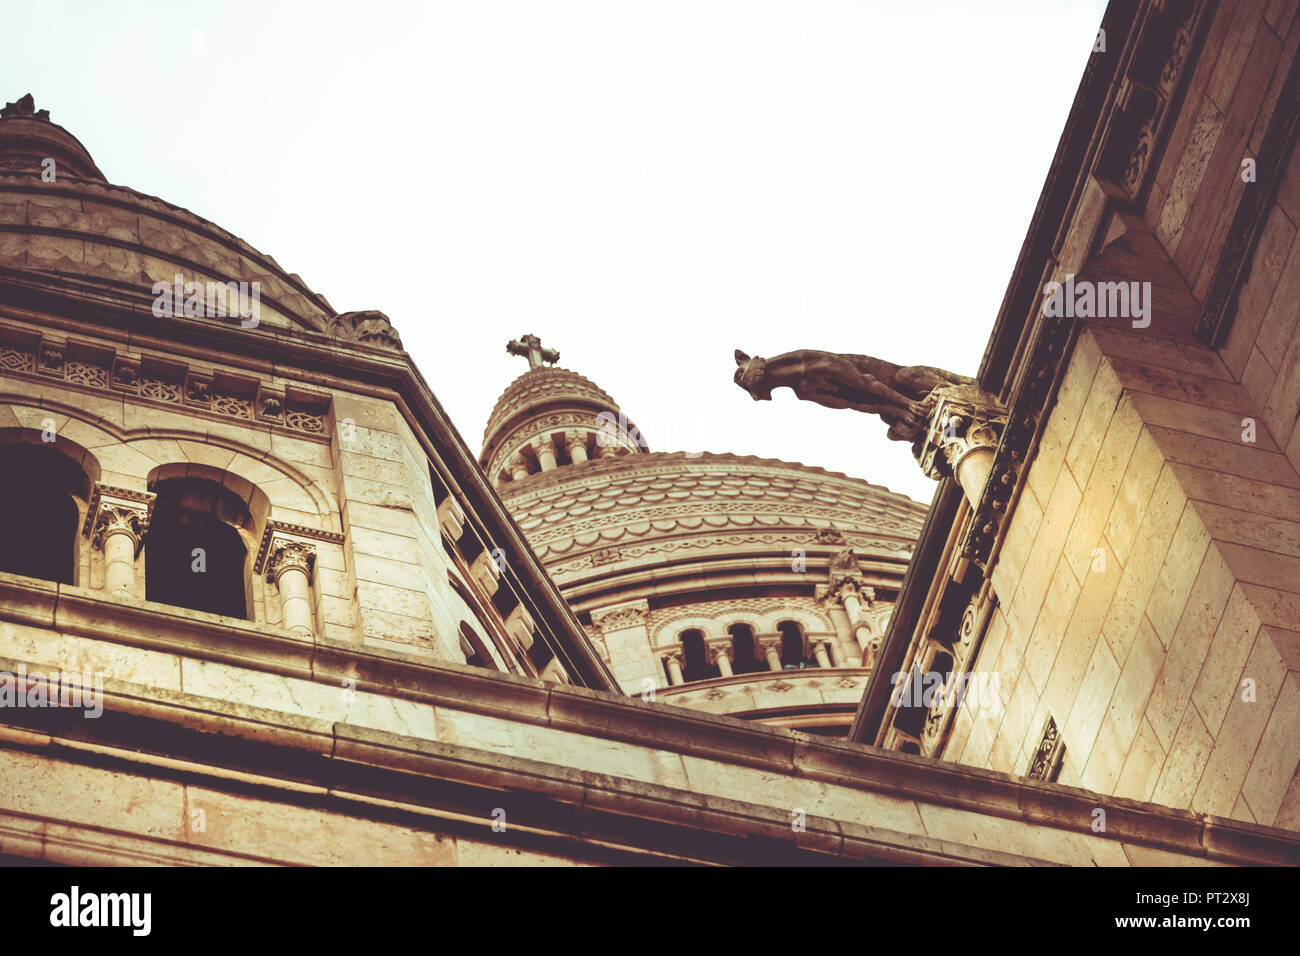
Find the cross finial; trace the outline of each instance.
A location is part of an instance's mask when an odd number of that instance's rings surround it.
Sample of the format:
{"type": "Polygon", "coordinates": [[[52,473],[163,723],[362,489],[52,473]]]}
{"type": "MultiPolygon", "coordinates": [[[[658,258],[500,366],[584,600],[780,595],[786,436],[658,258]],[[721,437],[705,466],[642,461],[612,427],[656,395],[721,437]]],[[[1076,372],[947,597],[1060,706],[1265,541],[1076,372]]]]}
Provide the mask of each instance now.
{"type": "Polygon", "coordinates": [[[507,344],[507,350],[509,354],[528,358],[530,369],[535,369],[545,363],[553,364],[559,361],[560,355],[559,350],[544,348],[539,337],[530,333],[507,344]]]}

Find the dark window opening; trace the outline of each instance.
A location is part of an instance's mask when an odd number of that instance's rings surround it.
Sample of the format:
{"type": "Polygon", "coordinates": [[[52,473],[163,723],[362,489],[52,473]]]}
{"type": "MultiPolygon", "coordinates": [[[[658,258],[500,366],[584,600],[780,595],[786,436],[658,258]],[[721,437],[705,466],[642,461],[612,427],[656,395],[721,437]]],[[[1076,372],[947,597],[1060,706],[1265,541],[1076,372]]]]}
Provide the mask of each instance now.
{"type": "Polygon", "coordinates": [[[688,682],[719,676],[718,668],[709,666],[703,632],[697,629],[691,629],[683,632],[680,639],[683,651],[682,658],[683,681],[688,682]]]}
{"type": "Polygon", "coordinates": [[[761,660],[757,655],[753,629],[750,625],[739,623],[728,626],[728,632],[732,638],[732,659],[733,672],[739,675],[769,670],[765,660],[761,660]]]}
{"type": "Polygon", "coordinates": [[[145,540],[146,600],[200,611],[247,619],[248,605],[245,572],[247,549],[234,524],[245,525],[249,519],[241,501],[221,485],[202,479],[187,478],[162,481],[155,490],[158,496],[145,540]]]}
{"type": "Polygon", "coordinates": [[[0,570],[66,584],[75,584],[79,511],[73,495],[85,487],[86,478],[73,462],[52,448],[32,445],[13,445],[5,448],[0,466],[0,500],[4,502],[3,531],[0,535],[0,570]]]}
{"type": "Polygon", "coordinates": [[[799,669],[805,667],[804,650],[804,637],[802,629],[796,621],[787,620],[778,623],[778,629],[781,634],[781,663],[783,669],[799,669]]]}
{"type": "Polygon", "coordinates": [[[480,637],[467,622],[462,621],[459,626],[459,641],[461,650],[465,657],[466,664],[495,670],[496,666],[490,652],[480,637]]]}

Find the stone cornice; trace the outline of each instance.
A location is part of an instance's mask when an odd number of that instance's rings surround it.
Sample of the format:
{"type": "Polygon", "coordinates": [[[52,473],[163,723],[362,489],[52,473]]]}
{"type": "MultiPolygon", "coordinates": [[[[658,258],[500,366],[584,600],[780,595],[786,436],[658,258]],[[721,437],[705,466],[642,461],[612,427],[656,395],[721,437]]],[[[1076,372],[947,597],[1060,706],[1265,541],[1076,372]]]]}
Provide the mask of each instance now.
{"type": "MultiPolygon", "coordinates": [[[[1087,834],[1095,807],[1107,809],[1106,838],[1226,862],[1300,863],[1300,834],[1226,820],[1071,788],[1027,782],[1007,775],[947,762],[921,759],[854,744],[799,736],[758,724],[574,686],[543,683],[475,668],[420,660],[411,655],[347,642],[263,632],[229,618],[197,619],[192,612],[171,613],[149,606],[104,600],[97,592],[0,575],[0,618],[53,627],[62,634],[166,651],[394,697],[632,744],[653,741],[658,749],[749,767],[1087,834]]],[[[105,680],[105,714],[127,711],[186,728],[211,723],[233,737],[322,754],[343,752],[329,736],[345,725],[265,712],[283,727],[268,739],[266,718],[233,713],[206,718],[196,705],[215,702],[105,680]]],[[[372,739],[391,740],[395,763],[449,746],[365,730],[372,739]]],[[[57,708],[9,709],[4,719],[58,719],[57,708]]],[[[143,730],[130,740],[145,752],[169,735],[143,730]]],[[[108,730],[113,721],[77,721],[89,735],[108,730]]],[[[500,767],[509,757],[484,753],[483,761],[500,767]]],[[[678,792],[683,804],[716,799],[678,792]]],[[[178,757],[192,762],[197,753],[187,747],[178,757]]],[[[455,774],[451,768],[438,763],[435,775],[455,774]]],[[[273,767],[294,766],[294,761],[271,760],[273,767]]],[[[788,808],[782,825],[789,829],[788,808]]]]}

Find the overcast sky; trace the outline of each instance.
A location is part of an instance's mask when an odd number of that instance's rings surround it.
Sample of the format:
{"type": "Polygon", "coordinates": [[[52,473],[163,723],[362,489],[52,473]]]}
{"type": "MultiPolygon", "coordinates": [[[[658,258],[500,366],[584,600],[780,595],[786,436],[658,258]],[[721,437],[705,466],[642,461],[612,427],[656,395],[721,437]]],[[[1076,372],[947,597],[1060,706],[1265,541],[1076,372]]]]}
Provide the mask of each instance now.
{"type": "Polygon", "coordinates": [[[428,381],[476,453],[491,405],[526,364],[504,353],[507,340],[531,331],[562,352],[561,365],[586,375],[615,396],[655,450],[702,450],[762,455],[843,471],[928,502],[933,491],[903,443],[889,442],[878,419],[799,402],[786,390],[759,404],[732,384],[734,348],[767,356],[799,347],[855,352],[974,375],[1105,8],[1101,0],[902,2],[675,2],[245,3],[65,3],[0,1],[0,103],[28,93],[85,144],[110,181],[161,197],[216,222],[299,274],[340,311],[373,308],[387,313],[428,381]]]}

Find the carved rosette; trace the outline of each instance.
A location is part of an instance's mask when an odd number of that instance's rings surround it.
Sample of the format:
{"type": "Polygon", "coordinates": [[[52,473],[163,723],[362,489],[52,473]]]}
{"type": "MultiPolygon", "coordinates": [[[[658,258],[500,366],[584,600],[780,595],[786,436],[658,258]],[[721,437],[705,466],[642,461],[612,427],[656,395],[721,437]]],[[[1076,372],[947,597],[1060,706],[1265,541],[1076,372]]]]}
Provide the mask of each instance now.
{"type": "Polygon", "coordinates": [[[991,453],[996,451],[1007,418],[1006,412],[992,397],[976,389],[963,388],[940,398],[931,417],[928,429],[920,444],[917,457],[927,477],[937,479],[955,476],[963,461],[974,452],[983,449],[991,453]]]}
{"type": "Polygon", "coordinates": [[[156,495],[152,493],[135,491],[96,483],[87,512],[84,531],[90,538],[92,547],[101,550],[108,535],[121,533],[130,536],[134,550],[138,552],[148,527],[156,495]]]}

